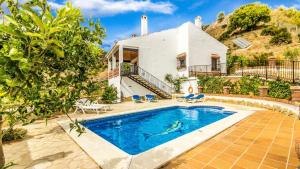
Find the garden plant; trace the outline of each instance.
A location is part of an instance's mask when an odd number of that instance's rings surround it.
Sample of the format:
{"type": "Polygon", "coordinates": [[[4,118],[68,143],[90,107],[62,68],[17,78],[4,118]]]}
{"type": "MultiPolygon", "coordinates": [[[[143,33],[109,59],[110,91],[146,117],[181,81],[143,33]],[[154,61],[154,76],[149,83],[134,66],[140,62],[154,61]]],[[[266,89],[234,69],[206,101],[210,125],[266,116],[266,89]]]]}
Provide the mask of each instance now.
{"type": "MultiPolygon", "coordinates": [[[[102,49],[99,48],[105,35],[104,30],[97,20],[89,21],[86,25],[80,10],[73,7],[69,2],[65,6],[55,11],[51,9],[46,0],[30,0],[25,3],[21,4],[14,0],[2,0],[0,6],[6,3],[8,10],[4,15],[5,24],[0,24],[0,114],[0,128],[2,128],[4,117],[11,116],[24,125],[29,124],[38,119],[47,119],[59,112],[67,115],[72,108],[77,99],[83,94],[89,94],[98,89],[97,84],[89,79],[102,65],[101,58],[102,49]]],[[[3,134],[1,131],[0,136],[0,168],[5,167],[5,159],[2,146],[2,140],[3,134]]],[[[79,125],[78,120],[71,120],[70,127],[80,133],[84,132],[84,129],[79,125]]]]}

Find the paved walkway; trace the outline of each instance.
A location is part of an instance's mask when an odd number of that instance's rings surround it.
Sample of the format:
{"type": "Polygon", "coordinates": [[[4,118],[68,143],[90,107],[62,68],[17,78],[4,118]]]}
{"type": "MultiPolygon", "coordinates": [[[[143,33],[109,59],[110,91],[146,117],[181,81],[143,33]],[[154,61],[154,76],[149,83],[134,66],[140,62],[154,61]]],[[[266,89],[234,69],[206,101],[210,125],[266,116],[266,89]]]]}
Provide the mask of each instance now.
{"type": "MultiPolygon", "coordinates": [[[[167,164],[164,168],[181,168],[185,169],[210,168],[283,168],[295,168],[300,165],[299,161],[297,160],[294,145],[295,138],[300,138],[300,121],[279,113],[268,111],[260,111],[230,128],[213,138],[167,164]]],[[[26,127],[29,132],[29,137],[24,140],[3,145],[7,161],[8,162],[12,161],[19,164],[11,168],[20,169],[26,168],[43,169],[95,169],[99,168],[93,160],[57,125],[57,121],[65,118],[63,115],[48,121],[47,127],[43,121],[39,121],[26,127]]],[[[109,112],[111,114],[123,111],[135,110],[173,104],[177,102],[171,100],[167,100],[156,103],[148,103],[136,104],[129,102],[113,105],[113,111],[109,112]]],[[[84,115],[78,114],[73,114],[72,117],[79,117],[98,116],[95,114],[88,114],[84,115]]],[[[205,104],[216,105],[222,105],[219,103],[209,102],[205,104]]],[[[246,109],[246,107],[235,105],[241,109],[246,109]]]]}
{"type": "Polygon", "coordinates": [[[268,111],[259,111],[218,135],[202,144],[167,164],[164,168],[167,169],[197,169],[203,168],[212,169],[216,168],[225,169],[233,168],[238,169],[248,168],[251,169],[264,168],[269,169],[276,168],[280,168],[284,169],[289,168],[294,169],[300,166],[300,163],[297,159],[295,148],[295,138],[300,138],[300,121],[279,113],[268,111]]]}

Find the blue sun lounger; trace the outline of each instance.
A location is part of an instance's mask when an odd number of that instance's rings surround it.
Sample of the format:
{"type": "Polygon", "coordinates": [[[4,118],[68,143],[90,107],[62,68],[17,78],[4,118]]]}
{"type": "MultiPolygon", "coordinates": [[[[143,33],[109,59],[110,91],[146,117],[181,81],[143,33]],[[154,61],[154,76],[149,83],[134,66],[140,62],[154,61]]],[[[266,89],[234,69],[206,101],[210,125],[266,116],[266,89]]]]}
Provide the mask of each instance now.
{"type": "Polygon", "coordinates": [[[194,94],[190,94],[186,96],[179,97],[180,100],[177,101],[186,101],[191,98],[195,96],[194,94]]]}
{"type": "Polygon", "coordinates": [[[205,100],[205,95],[203,94],[199,94],[198,96],[192,97],[188,99],[187,98],[187,102],[192,102],[193,103],[203,101],[205,100]]]}
{"type": "Polygon", "coordinates": [[[154,95],[148,94],[146,96],[145,94],[145,99],[150,102],[156,102],[157,100],[154,95]]]}
{"type": "Polygon", "coordinates": [[[132,101],[134,101],[136,103],[141,103],[142,101],[140,96],[138,95],[133,95],[132,97],[132,101]]]}

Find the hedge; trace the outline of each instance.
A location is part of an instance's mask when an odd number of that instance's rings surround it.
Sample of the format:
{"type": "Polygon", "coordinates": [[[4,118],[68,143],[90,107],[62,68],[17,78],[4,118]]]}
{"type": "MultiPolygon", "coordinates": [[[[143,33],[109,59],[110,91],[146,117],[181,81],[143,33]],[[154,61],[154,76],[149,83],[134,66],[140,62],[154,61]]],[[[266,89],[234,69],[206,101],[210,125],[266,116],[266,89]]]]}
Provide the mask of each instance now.
{"type": "MultiPolygon", "coordinates": [[[[232,82],[222,77],[212,76],[198,76],[198,85],[202,86],[203,88],[203,92],[208,93],[220,94],[223,93],[223,87],[226,86],[230,86],[231,88],[229,92],[231,93],[229,94],[251,95],[259,95],[259,87],[263,85],[263,81],[257,76],[244,76],[236,82],[232,82]]],[[[290,99],[291,97],[290,83],[279,80],[275,80],[277,81],[268,81],[269,91],[268,96],[274,98],[286,99],[290,99]]]]}

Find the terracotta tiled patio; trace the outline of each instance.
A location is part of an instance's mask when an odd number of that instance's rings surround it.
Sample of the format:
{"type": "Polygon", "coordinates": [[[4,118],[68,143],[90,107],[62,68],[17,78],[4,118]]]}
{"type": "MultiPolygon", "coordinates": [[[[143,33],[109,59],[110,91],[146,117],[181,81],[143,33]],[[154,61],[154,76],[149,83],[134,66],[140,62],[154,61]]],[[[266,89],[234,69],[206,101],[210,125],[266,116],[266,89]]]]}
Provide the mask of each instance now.
{"type": "Polygon", "coordinates": [[[163,168],[168,169],[174,168],[187,169],[210,168],[210,169],[217,168],[235,168],[239,169],[246,168],[254,169],[259,168],[289,168],[294,169],[300,166],[300,162],[298,161],[295,149],[295,139],[300,138],[300,121],[294,118],[278,113],[270,111],[258,111],[253,115],[235,125],[218,135],[177,158],[169,163],[163,168]]]}

